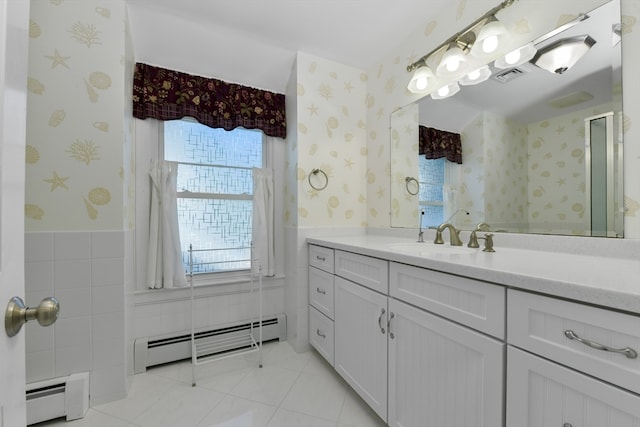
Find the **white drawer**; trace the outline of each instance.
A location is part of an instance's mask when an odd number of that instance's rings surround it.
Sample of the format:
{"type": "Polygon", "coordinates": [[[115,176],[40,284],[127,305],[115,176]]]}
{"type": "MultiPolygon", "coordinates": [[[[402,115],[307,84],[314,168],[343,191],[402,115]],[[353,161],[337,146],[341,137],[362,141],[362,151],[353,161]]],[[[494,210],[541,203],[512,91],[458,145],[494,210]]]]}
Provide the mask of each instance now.
{"type": "Polygon", "coordinates": [[[309,306],[309,340],[311,345],[329,362],[331,366],[334,366],[334,322],[328,318],[313,307],[309,306]]]}
{"type": "Polygon", "coordinates": [[[329,273],[334,273],[334,250],[332,249],[314,245],[309,245],[309,265],[316,267],[329,273]]]}
{"type": "Polygon", "coordinates": [[[384,260],[343,251],[335,250],[335,274],[359,284],[387,295],[388,293],[388,262],[384,260]]]}
{"type": "Polygon", "coordinates": [[[313,267],[309,267],[309,303],[329,318],[333,319],[334,309],[334,275],[328,273],[313,267]]]}
{"type": "Polygon", "coordinates": [[[501,286],[426,269],[392,262],[390,266],[390,295],[395,298],[424,309],[459,323],[501,339],[505,338],[505,288],[501,286]]]}
{"type": "Polygon", "coordinates": [[[509,289],[508,295],[508,343],[533,352],[574,369],[581,371],[640,394],[640,316],[631,315],[571,302],[509,289]],[[579,338],[604,345],[614,349],[630,349],[628,358],[626,354],[593,348],[567,336],[567,331],[572,331],[579,338]],[[633,358],[632,350],[639,354],[633,358]]]}

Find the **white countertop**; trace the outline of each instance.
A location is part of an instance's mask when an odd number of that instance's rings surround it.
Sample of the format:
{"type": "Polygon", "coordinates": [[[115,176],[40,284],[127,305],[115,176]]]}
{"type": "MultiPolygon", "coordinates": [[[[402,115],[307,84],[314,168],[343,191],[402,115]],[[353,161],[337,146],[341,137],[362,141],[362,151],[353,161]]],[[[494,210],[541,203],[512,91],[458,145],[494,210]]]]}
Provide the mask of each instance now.
{"type": "Polygon", "coordinates": [[[496,253],[484,253],[481,249],[467,250],[466,246],[451,248],[448,242],[443,245],[435,245],[425,237],[425,243],[417,244],[414,239],[383,235],[368,234],[352,236],[332,237],[307,237],[309,243],[431,269],[525,290],[532,291],[629,312],[640,314],[640,259],[607,257],[496,246],[496,253]]]}

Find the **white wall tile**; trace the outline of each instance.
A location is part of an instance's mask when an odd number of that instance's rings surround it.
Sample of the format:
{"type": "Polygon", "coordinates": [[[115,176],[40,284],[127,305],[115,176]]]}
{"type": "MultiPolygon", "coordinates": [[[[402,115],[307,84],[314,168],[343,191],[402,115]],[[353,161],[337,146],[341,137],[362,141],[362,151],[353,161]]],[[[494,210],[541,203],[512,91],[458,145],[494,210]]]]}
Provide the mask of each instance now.
{"type": "Polygon", "coordinates": [[[36,292],[41,291],[53,293],[54,283],[54,265],[53,261],[40,261],[36,262],[25,262],[25,290],[36,292]]]}
{"type": "Polygon", "coordinates": [[[92,312],[94,315],[114,312],[122,312],[124,309],[124,291],[122,286],[115,285],[117,286],[100,286],[92,288],[92,296],[91,294],[92,302],[92,312]]]}
{"type": "Polygon", "coordinates": [[[49,351],[31,352],[26,354],[26,383],[30,383],[43,380],[50,379],[55,377],[55,370],[54,361],[55,359],[53,350],[47,350],[49,351]]]}
{"type": "Polygon", "coordinates": [[[91,282],[92,286],[120,285],[123,286],[124,282],[124,271],[123,258],[106,258],[102,259],[96,259],[92,260],[91,282]]]}
{"type": "Polygon", "coordinates": [[[56,349],[71,347],[83,347],[90,348],[91,342],[91,338],[90,334],[91,330],[91,318],[87,316],[88,317],[64,318],[58,319],[54,325],[55,331],[55,343],[56,349]]]}
{"type": "Polygon", "coordinates": [[[44,327],[39,325],[36,320],[28,323],[23,327],[25,332],[25,347],[26,353],[30,353],[48,351],[53,351],[54,347],[54,327],[50,326],[44,327]]]}
{"type": "Polygon", "coordinates": [[[105,340],[100,339],[98,340],[94,340],[93,347],[93,362],[92,367],[94,371],[96,370],[119,365],[123,363],[124,347],[125,347],[123,339],[105,340]]]}
{"type": "Polygon", "coordinates": [[[120,399],[126,397],[125,377],[126,372],[124,362],[120,365],[94,370],[91,375],[90,394],[91,392],[91,406],[120,399]]]}
{"type": "Polygon", "coordinates": [[[54,294],[60,305],[59,319],[82,317],[86,318],[91,316],[91,291],[90,287],[85,289],[70,289],[56,290],[54,294]]]}
{"type": "Polygon", "coordinates": [[[54,234],[54,260],[69,260],[90,259],[91,255],[91,237],[90,233],[82,232],[59,232],[54,234]]]}
{"type": "Polygon", "coordinates": [[[55,377],[64,376],[68,375],[72,373],[87,372],[91,370],[91,349],[87,347],[76,346],[72,347],[57,348],[55,351],[55,377]]]}
{"type": "Polygon", "coordinates": [[[103,232],[91,232],[92,259],[101,258],[120,258],[124,256],[124,233],[121,231],[107,231],[103,232]]]}
{"type": "Polygon", "coordinates": [[[56,290],[67,289],[88,289],[91,284],[91,264],[90,260],[57,260],[54,264],[54,287],[56,290]]]}
{"type": "Polygon", "coordinates": [[[53,260],[53,234],[48,232],[38,232],[34,233],[25,233],[25,262],[48,261],[53,260]]]}
{"type": "Polygon", "coordinates": [[[95,342],[99,340],[113,340],[117,339],[124,340],[124,316],[123,312],[116,312],[106,314],[94,315],[92,320],[92,337],[95,342]]]}

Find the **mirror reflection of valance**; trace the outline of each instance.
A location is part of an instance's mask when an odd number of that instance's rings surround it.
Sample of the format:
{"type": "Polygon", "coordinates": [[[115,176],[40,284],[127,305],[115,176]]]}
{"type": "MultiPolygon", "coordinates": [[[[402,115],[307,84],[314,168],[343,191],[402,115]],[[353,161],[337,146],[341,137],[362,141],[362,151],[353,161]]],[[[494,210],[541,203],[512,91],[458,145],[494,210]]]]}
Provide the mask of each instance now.
{"type": "Polygon", "coordinates": [[[220,80],[196,76],[136,62],[134,73],[133,90],[133,116],[140,119],[153,118],[160,120],[174,120],[189,116],[210,127],[231,130],[241,126],[247,129],[259,129],[267,135],[282,138],[286,138],[285,95],[225,82],[220,80]]]}
{"type": "Polygon", "coordinates": [[[419,154],[424,155],[428,159],[436,159],[445,157],[450,161],[455,163],[462,164],[462,157],[461,138],[460,134],[440,130],[420,125],[419,128],[419,154]]]}

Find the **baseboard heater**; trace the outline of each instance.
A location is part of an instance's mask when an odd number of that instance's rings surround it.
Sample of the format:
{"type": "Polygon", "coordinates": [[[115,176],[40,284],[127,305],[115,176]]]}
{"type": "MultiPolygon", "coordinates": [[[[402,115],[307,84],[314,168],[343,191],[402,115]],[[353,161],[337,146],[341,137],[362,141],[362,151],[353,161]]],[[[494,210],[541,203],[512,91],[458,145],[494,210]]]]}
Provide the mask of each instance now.
{"type": "MultiPolygon", "coordinates": [[[[183,332],[172,336],[135,338],[134,347],[134,374],[145,372],[148,367],[191,358],[191,332],[183,332]]],[[[275,316],[263,319],[263,328],[262,337],[263,341],[269,341],[277,339],[282,341],[286,339],[286,318],[283,313],[275,316]]],[[[204,331],[198,331],[195,335],[196,340],[210,339],[214,337],[224,339],[249,330],[251,326],[250,320],[245,322],[204,331]]],[[[259,322],[254,321],[254,336],[258,340],[258,328],[259,322]]],[[[230,347],[218,349],[219,353],[237,349],[230,347]]]]}
{"type": "Polygon", "coordinates": [[[68,376],[27,384],[26,391],[26,402],[27,424],[30,425],[57,418],[66,417],[67,421],[83,418],[89,407],[89,372],[72,374],[68,376]]]}

